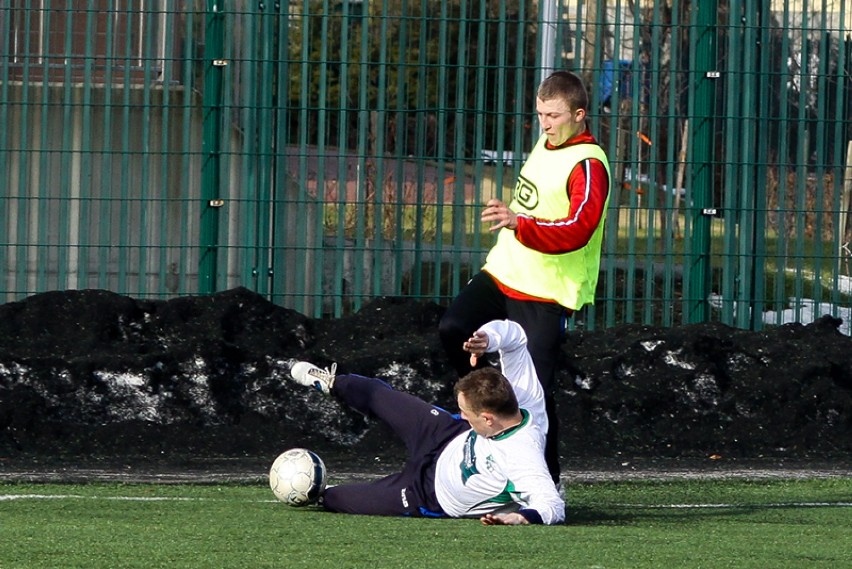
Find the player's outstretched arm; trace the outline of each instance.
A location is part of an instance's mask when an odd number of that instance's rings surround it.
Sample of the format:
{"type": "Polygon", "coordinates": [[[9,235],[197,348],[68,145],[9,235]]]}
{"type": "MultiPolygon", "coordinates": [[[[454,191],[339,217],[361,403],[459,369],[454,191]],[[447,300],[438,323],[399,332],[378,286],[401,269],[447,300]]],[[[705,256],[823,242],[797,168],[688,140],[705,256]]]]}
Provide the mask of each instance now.
{"type": "Polygon", "coordinates": [[[514,321],[506,320],[494,320],[480,327],[469,341],[480,339],[476,346],[487,352],[499,351],[502,374],[508,379],[516,393],[519,405],[534,414],[536,421],[541,423],[542,429],[546,432],[548,426],[544,406],[544,392],[538,379],[532,359],[527,349],[527,337],[521,326],[514,321]]]}
{"type": "Polygon", "coordinates": [[[528,360],[531,367],[531,359],[526,349],[527,339],[522,327],[514,321],[506,320],[495,320],[485,324],[472,335],[463,345],[463,349],[471,354],[471,365],[475,367],[477,359],[487,352],[500,352],[502,359],[513,360],[515,367],[522,366],[528,360]]]}

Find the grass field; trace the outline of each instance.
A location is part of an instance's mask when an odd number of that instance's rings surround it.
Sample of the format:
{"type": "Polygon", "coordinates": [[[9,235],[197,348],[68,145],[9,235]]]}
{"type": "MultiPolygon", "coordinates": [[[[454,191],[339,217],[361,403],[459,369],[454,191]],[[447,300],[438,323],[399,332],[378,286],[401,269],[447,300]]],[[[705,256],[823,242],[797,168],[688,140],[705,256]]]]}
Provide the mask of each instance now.
{"type": "Polygon", "coordinates": [[[626,481],[573,484],[568,489],[569,518],[565,526],[484,527],[474,520],[399,519],[328,514],[314,507],[295,509],[276,502],[266,485],[83,484],[69,485],[0,483],[0,568],[264,568],[501,568],[844,568],[852,565],[852,478],[830,478],[813,480],[626,481]]]}

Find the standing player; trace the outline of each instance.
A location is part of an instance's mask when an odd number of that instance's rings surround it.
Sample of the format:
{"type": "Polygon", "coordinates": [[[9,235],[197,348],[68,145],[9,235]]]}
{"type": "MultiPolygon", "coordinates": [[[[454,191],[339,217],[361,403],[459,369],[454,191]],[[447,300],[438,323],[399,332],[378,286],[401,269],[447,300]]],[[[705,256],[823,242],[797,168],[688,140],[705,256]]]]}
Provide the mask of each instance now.
{"type": "Polygon", "coordinates": [[[598,277],[605,213],[609,200],[610,174],[607,158],[586,125],[587,91],[581,79],[573,73],[561,71],[552,74],[541,83],[537,91],[536,110],[543,133],[520,171],[512,202],[508,205],[497,199],[489,200],[480,219],[499,234],[482,270],[460,291],[438,325],[442,343],[459,377],[471,371],[467,358],[461,347],[463,340],[486,321],[506,318],[518,322],[529,337],[529,351],[545,392],[547,412],[550,422],[545,455],[551,476],[558,484],[560,471],[554,394],[555,371],[568,315],[593,301],[598,277]]]}
{"type": "Polygon", "coordinates": [[[307,362],[296,362],[289,371],[296,382],[335,396],[361,413],[382,420],[404,441],[409,456],[402,471],[375,481],[328,487],[321,498],[322,506],[331,511],[354,514],[441,517],[478,517],[484,525],[558,524],[564,520],[564,503],[549,475],[543,454],[547,425],[543,392],[526,348],[526,336],[518,323],[502,320],[485,324],[462,344],[473,363],[485,352],[499,352],[503,373],[491,366],[477,369],[460,379],[455,388],[461,419],[414,396],[394,389],[381,380],[354,375],[335,375],[336,365],[327,371],[307,362]]]}

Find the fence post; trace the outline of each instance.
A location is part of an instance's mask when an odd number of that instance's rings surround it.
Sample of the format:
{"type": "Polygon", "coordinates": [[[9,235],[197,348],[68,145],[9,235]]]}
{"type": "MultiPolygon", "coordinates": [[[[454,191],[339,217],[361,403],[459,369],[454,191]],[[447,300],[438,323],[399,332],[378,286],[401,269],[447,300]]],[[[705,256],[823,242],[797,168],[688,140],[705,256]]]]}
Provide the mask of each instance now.
{"type": "Polygon", "coordinates": [[[839,265],[838,272],[846,275],[850,275],[850,245],[846,240],[848,217],[852,200],[852,140],[847,142],[846,161],[842,186],[841,208],[839,218],[838,243],[838,261],[839,265]]]}
{"type": "Polygon", "coordinates": [[[558,12],[555,0],[539,0],[540,24],[540,36],[539,40],[540,52],[540,58],[539,63],[540,67],[541,79],[547,78],[553,71],[556,58],[557,19],[558,12]]]}
{"type": "Polygon", "coordinates": [[[227,68],[228,62],[223,59],[224,33],[222,6],[222,0],[207,0],[204,64],[202,159],[201,186],[200,249],[199,264],[199,294],[209,294],[217,291],[219,215],[220,208],[225,204],[220,200],[222,133],[222,75],[227,68]]]}
{"type": "Polygon", "coordinates": [[[707,322],[709,315],[709,306],[707,300],[710,293],[711,218],[715,213],[713,206],[714,141],[715,83],[718,73],[716,25],[717,1],[708,1],[693,5],[696,15],[695,61],[694,70],[695,83],[693,103],[689,113],[693,125],[693,142],[690,146],[693,187],[693,202],[691,208],[693,219],[693,231],[690,243],[690,255],[686,260],[688,272],[688,289],[684,297],[687,323],[707,322]]]}

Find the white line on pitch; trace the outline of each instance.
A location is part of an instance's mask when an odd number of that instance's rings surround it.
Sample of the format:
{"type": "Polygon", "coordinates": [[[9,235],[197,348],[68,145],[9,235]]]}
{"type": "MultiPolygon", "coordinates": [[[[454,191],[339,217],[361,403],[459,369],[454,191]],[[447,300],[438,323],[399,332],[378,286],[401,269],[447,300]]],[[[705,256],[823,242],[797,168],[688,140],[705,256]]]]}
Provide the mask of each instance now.
{"type": "Polygon", "coordinates": [[[614,504],[618,507],[638,509],[728,509],[751,508],[808,508],[831,507],[852,507],[852,502],[787,502],[783,503],[758,503],[754,504],[744,503],[739,504],[735,503],[713,503],[691,504],[659,504],[655,505],[643,504],[614,504]]]}
{"type": "MultiPolygon", "coordinates": [[[[5,495],[0,495],[0,501],[27,500],[78,499],[106,500],[125,501],[154,502],[183,501],[187,502],[198,501],[211,501],[220,502],[239,501],[237,500],[230,500],[210,498],[174,497],[144,497],[122,496],[89,496],[69,494],[60,495],[32,494],[9,494],[5,495]]],[[[268,500],[238,500],[241,502],[255,502],[259,503],[272,502],[278,502],[274,499],[268,500]]]]}

